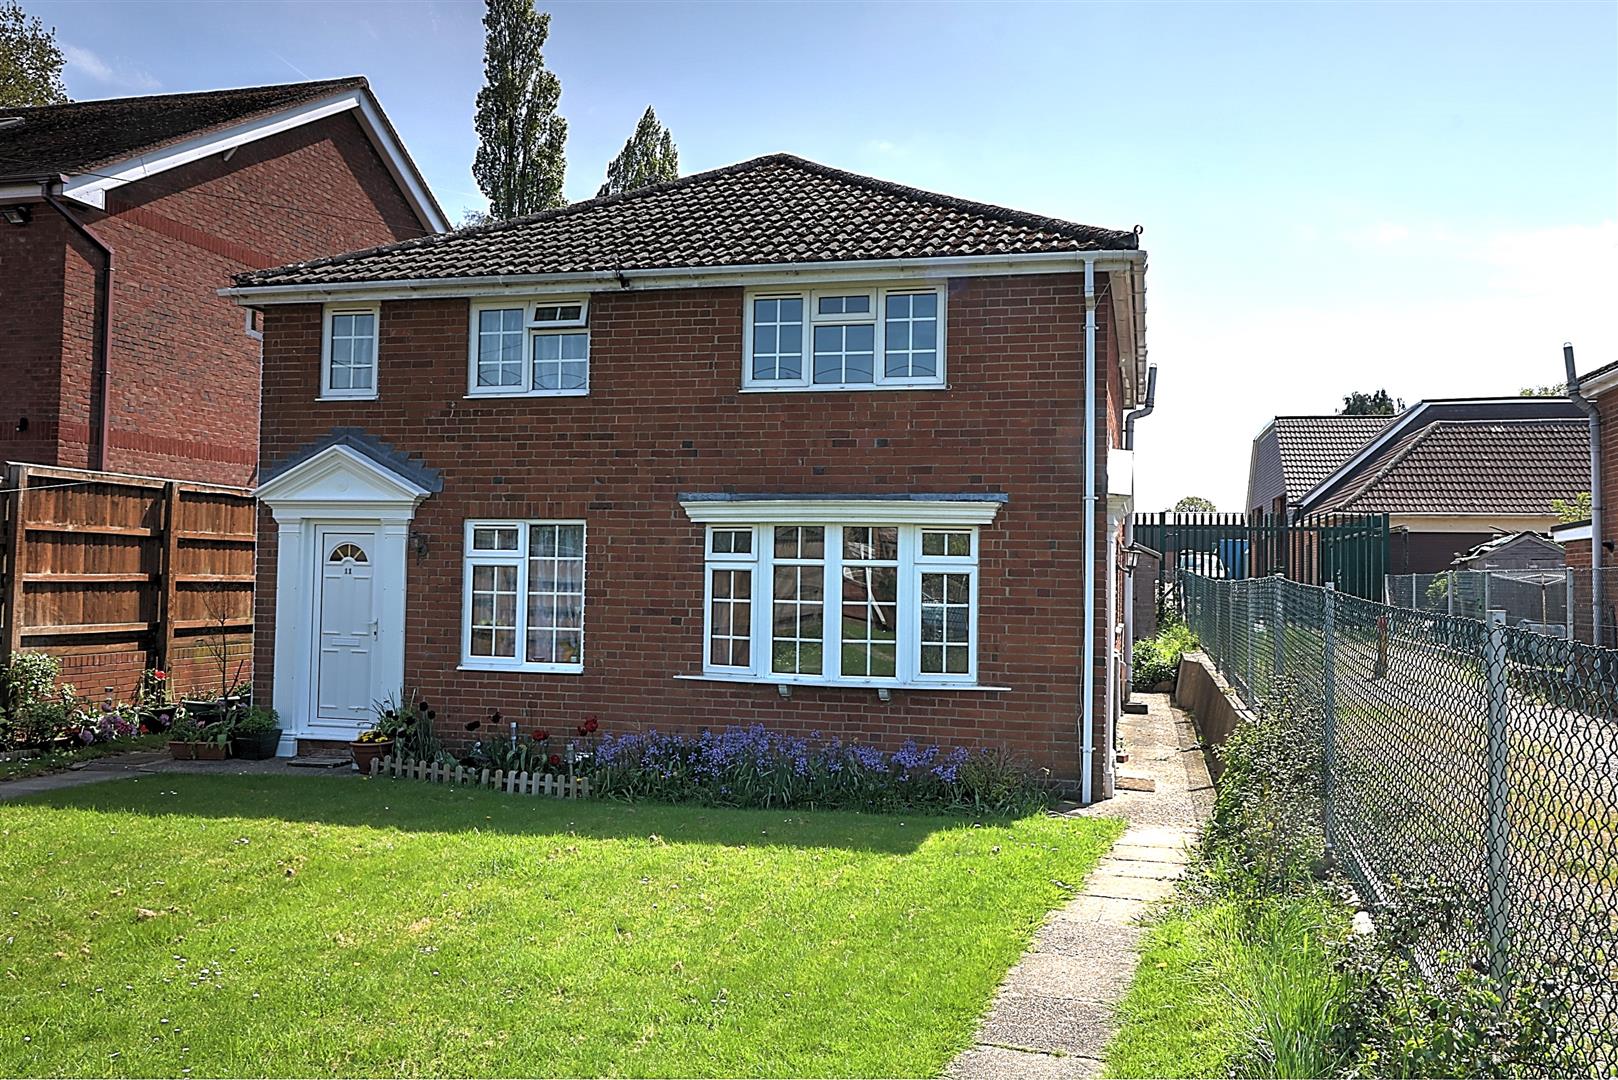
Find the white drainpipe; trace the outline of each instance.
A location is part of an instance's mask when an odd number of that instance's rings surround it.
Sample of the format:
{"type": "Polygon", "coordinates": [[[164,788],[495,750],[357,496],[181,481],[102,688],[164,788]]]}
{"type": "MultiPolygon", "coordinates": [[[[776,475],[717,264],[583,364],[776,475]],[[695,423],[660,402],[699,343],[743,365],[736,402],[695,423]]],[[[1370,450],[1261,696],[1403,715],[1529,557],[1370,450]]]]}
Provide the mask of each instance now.
{"type": "Polygon", "coordinates": [[[1097,332],[1094,258],[1085,258],[1084,263],[1084,296],[1085,310],[1084,339],[1084,421],[1081,434],[1084,441],[1083,598],[1083,658],[1081,716],[1082,768],[1081,801],[1088,806],[1093,800],[1094,710],[1096,641],[1095,637],[1097,468],[1096,455],[1096,339],[1097,332]]]}

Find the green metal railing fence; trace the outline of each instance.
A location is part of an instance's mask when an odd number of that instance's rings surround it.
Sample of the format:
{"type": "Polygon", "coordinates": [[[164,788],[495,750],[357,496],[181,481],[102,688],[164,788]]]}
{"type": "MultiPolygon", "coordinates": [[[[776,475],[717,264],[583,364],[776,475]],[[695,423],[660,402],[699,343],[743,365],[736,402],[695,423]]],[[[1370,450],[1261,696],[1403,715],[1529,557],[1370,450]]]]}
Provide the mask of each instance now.
{"type": "Polygon", "coordinates": [[[1385,514],[1317,514],[1289,521],[1282,515],[1194,514],[1167,512],[1134,516],[1134,540],[1164,555],[1158,570],[1158,594],[1179,605],[1178,581],[1182,574],[1199,574],[1213,578],[1244,579],[1278,574],[1301,583],[1319,585],[1331,582],[1340,593],[1382,600],[1388,567],[1389,519],[1385,514]]]}
{"type": "Polygon", "coordinates": [[[1618,1073],[1618,651],[1507,627],[1500,611],[1483,621],[1391,606],[1276,577],[1231,580],[1186,573],[1181,583],[1187,621],[1239,697],[1268,722],[1301,725],[1323,745],[1324,830],[1333,855],[1369,903],[1394,906],[1435,885],[1461,908],[1461,923],[1418,944],[1416,959],[1431,972],[1446,959],[1506,978],[1554,978],[1581,1034],[1575,1052],[1594,1075],[1618,1073]]]}

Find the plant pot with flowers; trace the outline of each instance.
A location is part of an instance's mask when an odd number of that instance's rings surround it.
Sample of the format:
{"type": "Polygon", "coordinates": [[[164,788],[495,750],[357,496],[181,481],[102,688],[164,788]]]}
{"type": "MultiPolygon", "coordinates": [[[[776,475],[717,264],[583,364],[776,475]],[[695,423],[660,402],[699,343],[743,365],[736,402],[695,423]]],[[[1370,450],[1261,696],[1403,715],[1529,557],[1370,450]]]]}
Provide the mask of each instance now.
{"type": "Polygon", "coordinates": [[[362,775],[369,775],[374,761],[391,755],[397,742],[393,732],[383,727],[374,727],[363,732],[354,740],[348,744],[356,767],[362,775]]]}
{"type": "Polygon", "coordinates": [[[204,724],[189,716],[177,721],[170,730],[169,749],[173,760],[225,760],[229,750],[230,726],[223,723],[204,724]]]}

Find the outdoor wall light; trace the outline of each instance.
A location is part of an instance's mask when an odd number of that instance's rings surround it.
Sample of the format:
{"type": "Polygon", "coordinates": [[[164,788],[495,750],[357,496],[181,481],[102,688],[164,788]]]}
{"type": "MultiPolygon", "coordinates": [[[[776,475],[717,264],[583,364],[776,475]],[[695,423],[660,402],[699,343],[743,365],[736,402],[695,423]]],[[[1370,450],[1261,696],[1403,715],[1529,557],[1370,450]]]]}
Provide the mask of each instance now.
{"type": "Polygon", "coordinates": [[[18,204],[0,207],[0,216],[11,225],[19,226],[26,225],[31,219],[32,213],[31,206],[24,204],[18,204]]]}

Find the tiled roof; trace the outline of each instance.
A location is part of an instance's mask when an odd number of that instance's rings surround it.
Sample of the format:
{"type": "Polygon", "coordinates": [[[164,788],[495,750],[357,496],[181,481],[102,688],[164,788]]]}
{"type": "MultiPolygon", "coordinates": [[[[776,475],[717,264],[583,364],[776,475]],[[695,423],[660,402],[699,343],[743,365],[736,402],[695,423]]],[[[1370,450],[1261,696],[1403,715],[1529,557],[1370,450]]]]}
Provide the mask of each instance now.
{"type": "Polygon", "coordinates": [[[675,268],[1130,249],[1138,247],[1134,232],[1103,229],[918,190],[838,170],[787,154],[775,154],[619,195],[591,200],[527,217],[238,276],[239,286],[317,284],[675,268]]]}
{"type": "Polygon", "coordinates": [[[443,483],[440,471],[425,464],[423,460],[399,450],[358,427],[335,427],[324,436],[304,446],[262,470],[259,479],[261,486],[334,446],[342,446],[357,452],[377,465],[402,477],[433,493],[441,492],[443,483]]]}
{"type": "Polygon", "coordinates": [[[1322,504],[1318,509],[1372,513],[1491,514],[1552,514],[1552,499],[1568,499],[1589,488],[1588,427],[1583,420],[1440,420],[1416,430],[1385,452],[1372,468],[1322,504]]]}
{"type": "Polygon", "coordinates": [[[1288,504],[1295,503],[1329,476],[1396,418],[1389,416],[1363,416],[1322,415],[1318,416],[1277,416],[1274,421],[1274,430],[1288,504]]]}
{"type": "Polygon", "coordinates": [[[0,180],[26,180],[81,173],[187,138],[349,89],[368,87],[362,76],[337,79],[214,91],[84,101],[30,108],[0,108],[0,118],[17,118],[17,122],[0,123],[0,180]]]}

